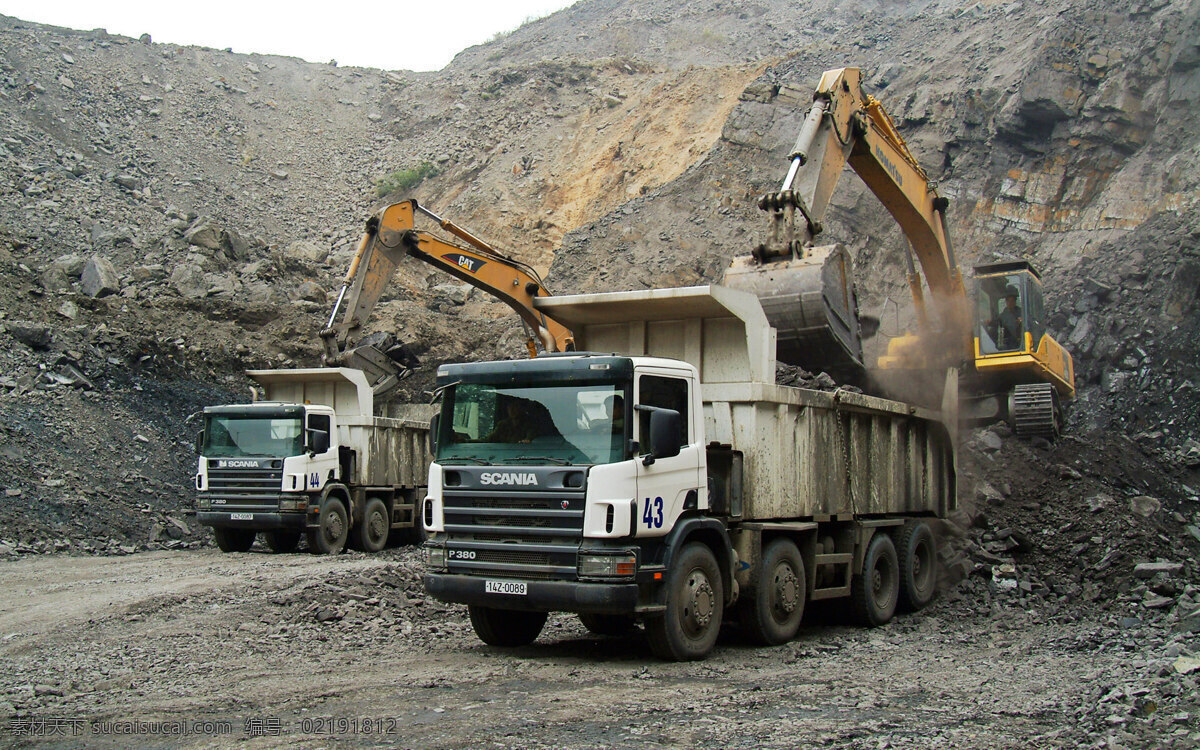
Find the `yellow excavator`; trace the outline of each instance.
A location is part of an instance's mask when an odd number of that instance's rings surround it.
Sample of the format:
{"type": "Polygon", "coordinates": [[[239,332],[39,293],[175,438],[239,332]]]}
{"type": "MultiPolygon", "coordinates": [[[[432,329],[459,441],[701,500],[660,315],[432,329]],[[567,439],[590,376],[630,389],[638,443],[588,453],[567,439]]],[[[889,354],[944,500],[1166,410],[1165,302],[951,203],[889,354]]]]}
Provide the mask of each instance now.
{"type": "Polygon", "coordinates": [[[384,207],[369,219],[325,328],[320,333],[324,347],[323,363],[327,366],[351,366],[365,372],[376,396],[382,398],[396,389],[405,369],[384,351],[369,343],[348,348],[372,312],[396,267],[405,256],[416,257],[500,299],[518,312],[528,334],[527,347],[531,357],[537,356],[539,348],[546,353],[574,350],[572,331],[533,307],[534,297],[551,296],[534,268],[506,255],[465,229],[419,205],[414,198],[384,207]],[[414,227],[417,213],[430,218],[443,229],[469,245],[461,246],[414,227]],[[336,320],[344,303],[345,312],[341,320],[336,320]]]}
{"type": "Polygon", "coordinates": [[[860,69],[844,68],[824,72],[789,159],[791,165],[780,189],[761,198],[759,205],[771,216],[767,240],[749,255],[735,258],[725,276],[724,284],[756,293],[778,334],[778,360],[812,369],[824,369],[845,382],[861,381],[868,370],[873,384],[886,383],[893,394],[909,396],[935,372],[960,371],[961,378],[952,395],[966,421],[977,423],[1006,417],[1019,434],[1053,437],[1062,429],[1062,404],[1075,396],[1071,355],[1046,332],[1040,274],[1026,261],[975,266],[976,308],[974,319],[947,228],[947,203],[920,166],[879,101],[862,91],[860,69]],[[840,245],[815,246],[834,189],[847,162],[896,220],[912,247],[906,251],[907,280],[915,308],[917,330],[891,340],[873,368],[864,367],[861,338],[872,333],[858,315],[850,255],[840,245]]]}

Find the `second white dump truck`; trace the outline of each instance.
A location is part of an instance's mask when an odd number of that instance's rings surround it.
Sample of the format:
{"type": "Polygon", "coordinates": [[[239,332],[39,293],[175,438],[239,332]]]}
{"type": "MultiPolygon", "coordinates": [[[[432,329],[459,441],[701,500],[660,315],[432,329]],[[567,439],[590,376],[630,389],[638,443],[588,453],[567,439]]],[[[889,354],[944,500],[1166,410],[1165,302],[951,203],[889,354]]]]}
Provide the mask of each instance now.
{"type": "Polygon", "coordinates": [[[428,533],[426,588],[438,600],[468,604],[472,624],[483,642],[504,646],[526,645],[538,636],[550,611],[576,612],[591,631],[619,634],[641,620],[656,655],[677,660],[702,658],[712,649],[727,608],[756,641],[784,643],[796,634],[807,601],[846,597],[864,624],[885,624],[899,606],[918,609],[932,599],[936,582],[936,541],[930,522],[955,509],[955,458],[951,436],[932,412],[848,391],[820,392],[775,385],[775,335],[754,295],[714,286],[537,299],[537,306],[573,330],[581,351],[530,360],[444,365],[437,370],[443,405],[434,423],[436,452],[421,513],[428,533]]]}
{"type": "Polygon", "coordinates": [[[205,407],[203,429],[197,441],[196,516],[199,523],[213,528],[218,547],[225,552],[248,551],[261,531],[273,552],[291,552],[304,534],[311,552],[336,555],[346,545],[371,552],[383,549],[392,533],[406,534],[415,543],[425,538],[415,510],[420,501],[429,464],[428,422],[417,405],[386,405],[396,416],[378,416],[373,392],[363,372],[352,368],[313,368],[307,369],[248,371],[248,375],[264,388],[267,400],[246,404],[205,407]]]}

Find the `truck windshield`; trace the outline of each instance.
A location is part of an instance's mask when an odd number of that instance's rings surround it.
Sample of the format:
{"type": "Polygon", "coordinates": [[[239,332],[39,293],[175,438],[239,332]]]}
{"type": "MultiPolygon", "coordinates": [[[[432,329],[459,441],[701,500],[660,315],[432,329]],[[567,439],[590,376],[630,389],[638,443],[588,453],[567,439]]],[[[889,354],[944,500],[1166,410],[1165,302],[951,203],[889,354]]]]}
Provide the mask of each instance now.
{"type": "Polygon", "coordinates": [[[457,385],[446,394],[438,444],[438,460],[496,464],[539,463],[586,465],[616,462],[623,459],[627,440],[624,390],[614,383],[553,385],[497,385],[467,383],[457,385]]]}
{"type": "Polygon", "coordinates": [[[304,451],[302,423],[299,417],[264,417],[209,415],[206,419],[206,426],[202,454],[207,457],[284,457],[300,455],[304,451]]]}

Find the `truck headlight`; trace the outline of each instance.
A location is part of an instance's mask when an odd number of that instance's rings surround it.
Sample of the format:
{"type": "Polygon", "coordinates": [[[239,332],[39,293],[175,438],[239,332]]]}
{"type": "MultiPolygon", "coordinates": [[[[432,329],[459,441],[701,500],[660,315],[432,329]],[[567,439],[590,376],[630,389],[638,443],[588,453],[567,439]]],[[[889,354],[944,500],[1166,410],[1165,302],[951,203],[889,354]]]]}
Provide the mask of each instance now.
{"type": "Polygon", "coordinates": [[[282,511],[303,511],[307,509],[307,499],[281,499],[279,503],[279,509],[282,511]]]}
{"type": "Polygon", "coordinates": [[[196,503],[197,509],[202,510],[206,510],[210,508],[210,499],[206,497],[198,497],[196,503]]]}
{"type": "Polygon", "coordinates": [[[635,576],[637,565],[637,557],[633,554],[607,555],[593,555],[583,554],[578,557],[578,573],[580,577],[628,578],[635,576]]]}
{"type": "Polygon", "coordinates": [[[430,569],[443,570],[446,568],[446,551],[444,547],[440,546],[424,546],[426,564],[430,569]]]}

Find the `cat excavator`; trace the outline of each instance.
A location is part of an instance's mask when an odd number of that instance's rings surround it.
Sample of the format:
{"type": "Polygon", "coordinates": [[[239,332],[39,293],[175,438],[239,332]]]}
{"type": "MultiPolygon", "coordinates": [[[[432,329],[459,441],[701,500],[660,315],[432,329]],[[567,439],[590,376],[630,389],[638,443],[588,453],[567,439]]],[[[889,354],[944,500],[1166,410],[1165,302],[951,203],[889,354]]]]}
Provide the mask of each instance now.
{"type": "Polygon", "coordinates": [[[367,221],[365,232],[358,245],[326,327],[318,333],[324,345],[323,363],[329,367],[348,366],[365,371],[376,398],[385,398],[398,387],[407,370],[398,357],[365,339],[348,348],[371,314],[397,265],[406,256],[417,258],[505,302],[517,312],[528,332],[527,348],[531,358],[542,352],[573,351],[574,341],[571,331],[533,306],[533,299],[550,295],[533,267],[505,255],[467,230],[419,205],[414,198],[384,207],[367,221]],[[432,220],[446,231],[466,243],[467,247],[444,240],[426,231],[414,228],[418,213],[432,220]],[[345,305],[345,313],[339,322],[337,316],[345,305]]]}
{"type": "Polygon", "coordinates": [[[756,293],[778,334],[777,359],[813,370],[826,370],[843,382],[885,384],[892,395],[912,400],[915,384],[930,383],[932,373],[948,373],[941,396],[943,407],[952,402],[970,424],[1006,417],[1018,434],[1054,437],[1062,427],[1062,404],[1075,396],[1071,355],[1046,332],[1040,274],[1025,261],[975,267],[976,311],[974,318],[945,220],[948,205],[917,161],[879,101],[861,90],[861,70],[849,67],[824,72],[789,158],[790,167],[779,190],[761,197],[758,205],[769,214],[768,238],[749,255],[734,258],[724,277],[725,285],[756,293]],[[862,337],[872,335],[873,320],[859,316],[850,255],[841,245],[815,245],[833,193],[847,163],[896,220],[912,248],[906,248],[906,278],[915,308],[916,330],[891,339],[872,369],[864,364],[862,337]]]}

